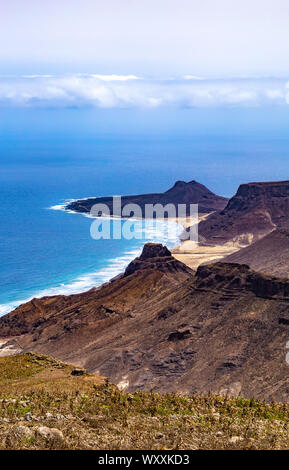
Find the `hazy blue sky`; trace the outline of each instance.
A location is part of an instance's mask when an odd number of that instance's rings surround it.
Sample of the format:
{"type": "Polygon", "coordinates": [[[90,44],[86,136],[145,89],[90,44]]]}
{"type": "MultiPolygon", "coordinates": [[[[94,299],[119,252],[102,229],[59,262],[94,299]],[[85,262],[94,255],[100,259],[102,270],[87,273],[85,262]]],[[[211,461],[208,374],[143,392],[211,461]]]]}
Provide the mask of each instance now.
{"type": "Polygon", "coordinates": [[[8,0],[0,0],[0,73],[56,73],[71,72],[143,74],[150,76],[179,75],[190,74],[211,77],[254,75],[289,76],[289,0],[8,0]]]}

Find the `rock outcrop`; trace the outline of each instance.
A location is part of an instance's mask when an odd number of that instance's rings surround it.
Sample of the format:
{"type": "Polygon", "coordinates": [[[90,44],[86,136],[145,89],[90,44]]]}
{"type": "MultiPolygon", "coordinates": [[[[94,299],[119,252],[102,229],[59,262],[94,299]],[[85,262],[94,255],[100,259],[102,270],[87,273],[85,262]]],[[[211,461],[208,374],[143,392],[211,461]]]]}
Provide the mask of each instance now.
{"type": "Polygon", "coordinates": [[[189,273],[193,272],[182,263],[178,261],[172,256],[170,251],[164,246],[160,244],[148,243],[144,247],[141,256],[133,260],[127,267],[125,271],[124,275],[127,276],[139,270],[156,270],[160,272],[169,273],[172,275],[174,273],[185,272],[185,270],[189,273]]]}
{"type": "Polygon", "coordinates": [[[236,194],[228,203],[224,209],[211,215],[199,224],[199,233],[203,244],[222,244],[231,241],[244,245],[248,245],[267,234],[276,228],[289,227],[289,181],[282,182],[252,183],[241,185],[236,194]]]}

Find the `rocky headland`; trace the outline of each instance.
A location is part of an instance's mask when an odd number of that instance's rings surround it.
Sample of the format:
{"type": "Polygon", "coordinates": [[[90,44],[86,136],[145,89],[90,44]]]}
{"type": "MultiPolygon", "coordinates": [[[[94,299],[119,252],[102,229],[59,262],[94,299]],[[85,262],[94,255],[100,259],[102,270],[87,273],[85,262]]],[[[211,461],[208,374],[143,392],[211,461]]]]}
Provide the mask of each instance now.
{"type": "MultiPolygon", "coordinates": [[[[177,207],[178,204],[186,204],[186,214],[190,216],[190,204],[199,204],[199,213],[209,213],[213,211],[220,210],[226,206],[228,199],[221,196],[216,195],[203,185],[195,181],[191,181],[187,183],[183,181],[177,181],[172,188],[163,193],[158,193],[127,196],[122,196],[121,201],[121,211],[126,204],[136,204],[141,208],[143,217],[145,216],[145,204],[160,204],[164,206],[168,204],[173,204],[177,207]]],[[[103,213],[99,215],[121,215],[114,213],[113,201],[113,197],[102,197],[98,198],[92,198],[79,200],[69,203],[66,207],[67,210],[83,213],[89,213],[95,204],[104,204],[109,208],[109,213],[103,213]]],[[[176,217],[180,214],[176,213],[176,217]]]]}

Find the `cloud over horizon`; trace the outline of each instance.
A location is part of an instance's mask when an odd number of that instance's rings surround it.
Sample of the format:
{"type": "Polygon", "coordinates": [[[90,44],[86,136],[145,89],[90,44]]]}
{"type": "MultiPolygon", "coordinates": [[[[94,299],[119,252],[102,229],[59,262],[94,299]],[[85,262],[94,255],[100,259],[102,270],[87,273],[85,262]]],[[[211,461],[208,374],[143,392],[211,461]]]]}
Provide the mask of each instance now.
{"type": "Polygon", "coordinates": [[[180,78],[153,79],[144,78],[133,75],[121,75],[113,74],[109,75],[95,74],[37,75],[29,75],[0,77],[0,106],[18,106],[22,107],[29,106],[81,107],[89,106],[103,108],[121,108],[190,107],[205,107],[242,106],[253,107],[269,105],[285,105],[288,100],[287,80],[278,78],[259,78],[207,79],[191,75],[186,75],[180,78]]]}

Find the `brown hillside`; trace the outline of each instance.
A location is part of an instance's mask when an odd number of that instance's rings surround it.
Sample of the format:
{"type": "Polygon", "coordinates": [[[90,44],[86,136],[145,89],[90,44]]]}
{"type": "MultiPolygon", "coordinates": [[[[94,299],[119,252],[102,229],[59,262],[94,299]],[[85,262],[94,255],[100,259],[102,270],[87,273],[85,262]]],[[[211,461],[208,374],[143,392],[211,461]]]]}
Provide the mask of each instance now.
{"type": "Polygon", "coordinates": [[[2,338],[10,339],[17,334],[18,343],[25,349],[48,354],[77,365],[83,366],[90,372],[109,377],[111,381],[128,390],[136,389],[178,392],[186,394],[211,391],[238,394],[288,402],[289,392],[289,367],[285,360],[286,344],[289,339],[289,281],[258,274],[245,265],[219,263],[199,268],[196,274],[170,256],[168,251],[162,246],[149,245],[145,247],[143,255],[129,266],[125,274],[112,282],[83,294],[66,297],[60,296],[31,301],[0,319],[2,338]]]}
{"type": "Polygon", "coordinates": [[[237,252],[224,258],[223,262],[247,264],[256,271],[262,272],[281,277],[289,278],[289,227],[275,230],[246,248],[244,248],[237,252]]]}

